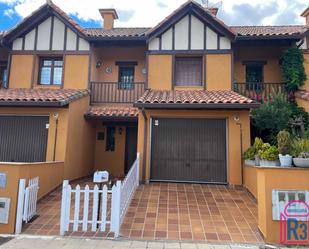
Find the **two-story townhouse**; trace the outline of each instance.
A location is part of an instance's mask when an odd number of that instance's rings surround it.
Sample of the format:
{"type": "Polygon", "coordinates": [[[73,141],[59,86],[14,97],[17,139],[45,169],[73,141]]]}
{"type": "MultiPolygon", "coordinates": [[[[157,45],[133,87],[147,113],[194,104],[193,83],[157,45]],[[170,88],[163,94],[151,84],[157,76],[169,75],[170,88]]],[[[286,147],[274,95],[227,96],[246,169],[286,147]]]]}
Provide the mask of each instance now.
{"type": "Polygon", "coordinates": [[[122,176],[128,171],[137,151],[141,154],[141,180],[145,182],[152,181],[203,182],[236,185],[242,185],[241,153],[250,145],[250,109],[259,106],[256,102],[235,92],[257,99],[256,92],[263,98],[268,94],[283,91],[280,57],[284,50],[303,41],[307,30],[307,26],[228,26],[216,17],[217,9],[206,9],[193,1],[188,1],[153,28],[114,28],[114,22],[118,17],[115,9],[99,9],[104,21],[104,28],[82,28],[55,5],[49,1],[6,34],[1,42],[9,51],[7,89],[0,89],[1,118],[1,146],[8,149],[0,154],[0,161],[65,161],[63,178],[75,179],[89,174],[98,169],[105,169],[115,176],[122,176]]]}
{"type": "MultiPolygon", "coordinates": [[[[114,176],[122,176],[126,174],[135,158],[136,152],[140,152],[140,180],[144,182],[154,181],[208,183],[242,185],[244,177],[241,156],[250,143],[250,110],[259,106],[254,100],[265,99],[271,94],[285,91],[280,66],[280,57],[285,49],[292,46],[302,46],[308,62],[308,11],[302,13],[307,19],[307,25],[283,26],[228,26],[216,17],[217,9],[207,9],[193,1],[188,1],[153,28],[115,28],[114,23],[118,16],[115,9],[100,9],[104,24],[102,28],[82,28],[50,0],[11,30],[2,34],[0,53],[0,73],[5,76],[0,92],[0,169],[8,174],[7,187],[0,189],[0,195],[11,197],[10,218],[8,224],[0,226],[0,233],[14,232],[18,180],[14,181],[11,175],[16,175],[15,179],[40,176],[39,198],[61,184],[63,179],[75,179],[90,175],[97,169],[107,170],[114,176]]],[[[268,234],[263,216],[266,203],[261,212],[261,230],[264,235],[268,234]]],[[[296,98],[301,105],[302,98],[296,98]]],[[[256,183],[252,177],[252,186],[256,183]]]]}

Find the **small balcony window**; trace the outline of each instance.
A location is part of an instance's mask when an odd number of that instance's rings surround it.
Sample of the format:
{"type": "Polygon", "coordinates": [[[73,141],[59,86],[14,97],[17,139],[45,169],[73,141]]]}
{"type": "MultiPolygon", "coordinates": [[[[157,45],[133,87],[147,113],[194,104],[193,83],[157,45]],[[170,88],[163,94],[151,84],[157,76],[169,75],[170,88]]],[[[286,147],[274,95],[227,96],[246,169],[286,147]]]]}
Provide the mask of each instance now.
{"type": "Polygon", "coordinates": [[[175,60],[175,70],[174,74],[175,80],[175,85],[178,86],[202,86],[202,67],[203,63],[202,61],[202,57],[176,57],[175,60]]]}
{"type": "Polygon", "coordinates": [[[54,58],[42,58],[40,59],[39,70],[39,84],[44,85],[61,85],[62,81],[63,71],[63,59],[61,58],[56,57],[54,58]]]}
{"type": "Polygon", "coordinates": [[[134,89],[134,66],[120,66],[119,69],[119,89],[125,89],[129,90],[134,89]]]}
{"type": "Polygon", "coordinates": [[[246,67],[246,86],[247,90],[262,90],[263,76],[263,64],[247,64],[246,67]]]}

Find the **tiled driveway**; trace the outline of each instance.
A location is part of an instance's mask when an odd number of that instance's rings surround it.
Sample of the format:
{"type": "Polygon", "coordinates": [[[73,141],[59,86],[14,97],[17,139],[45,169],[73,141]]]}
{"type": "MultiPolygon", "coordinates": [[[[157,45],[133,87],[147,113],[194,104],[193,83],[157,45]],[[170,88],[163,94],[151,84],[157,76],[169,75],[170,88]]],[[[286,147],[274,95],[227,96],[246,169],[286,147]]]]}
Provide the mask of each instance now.
{"type": "MultiPolygon", "coordinates": [[[[257,224],[257,206],[253,198],[244,190],[231,190],[224,186],[212,185],[206,185],[154,183],[149,185],[141,185],[136,192],[128,211],[121,229],[121,234],[124,238],[152,240],[160,240],[164,239],[188,241],[192,240],[218,242],[258,243],[263,241],[258,231],[257,224]]],[[[38,203],[38,211],[39,217],[29,224],[24,225],[23,233],[27,234],[46,235],[59,235],[60,208],[61,202],[61,189],[59,188],[47,196],[38,203]]],[[[70,232],[66,235],[72,236],[97,237],[103,238],[110,237],[113,234],[98,232],[70,232]]],[[[93,185],[88,181],[77,182],[82,186],[86,184],[93,185]]]]}
{"type": "Polygon", "coordinates": [[[141,185],[137,191],[129,209],[121,230],[122,236],[137,239],[148,239],[192,240],[221,241],[243,243],[256,243],[263,242],[262,238],[259,233],[257,225],[257,205],[252,197],[244,190],[233,190],[224,186],[212,185],[201,185],[185,184],[157,183],[159,184],[141,185]]]}

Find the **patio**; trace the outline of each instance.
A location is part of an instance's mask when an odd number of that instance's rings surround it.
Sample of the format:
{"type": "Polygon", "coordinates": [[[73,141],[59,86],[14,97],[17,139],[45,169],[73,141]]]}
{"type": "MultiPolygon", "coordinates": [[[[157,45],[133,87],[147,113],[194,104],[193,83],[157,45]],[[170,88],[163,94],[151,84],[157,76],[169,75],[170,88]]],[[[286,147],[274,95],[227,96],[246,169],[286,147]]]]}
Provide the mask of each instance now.
{"type": "MultiPolygon", "coordinates": [[[[203,241],[218,242],[255,243],[262,243],[263,241],[257,227],[257,206],[254,199],[248,194],[246,190],[238,190],[230,189],[224,186],[215,185],[211,185],[159,183],[153,183],[148,185],[141,185],[136,192],[121,228],[121,236],[130,239],[159,240],[203,241]]],[[[38,218],[23,227],[23,234],[50,235],[59,235],[60,208],[61,202],[61,189],[59,188],[38,202],[38,218]]],[[[105,232],[79,232],[68,232],[67,236],[97,237],[104,238],[113,237],[113,234],[105,232]]],[[[92,183],[84,179],[83,181],[77,182],[82,186],[92,183]]]]}

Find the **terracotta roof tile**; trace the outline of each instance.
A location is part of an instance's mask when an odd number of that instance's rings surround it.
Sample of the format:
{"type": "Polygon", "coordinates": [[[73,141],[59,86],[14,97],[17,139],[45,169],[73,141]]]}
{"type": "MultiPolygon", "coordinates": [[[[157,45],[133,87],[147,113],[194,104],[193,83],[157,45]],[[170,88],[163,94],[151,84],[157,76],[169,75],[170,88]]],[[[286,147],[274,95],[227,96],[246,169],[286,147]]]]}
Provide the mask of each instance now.
{"type": "Polygon", "coordinates": [[[309,28],[304,25],[285,25],[281,26],[231,26],[231,29],[235,31],[238,35],[239,36],[255,37],[264,36],[262,37],[269,36],[283,36],[300,35],[304,34],[308,29],[309,28]]]}
{"type": "Polygon", "coordinates": [[[304,90],[300,91],[298,91],[295,93],[295,97],[297,97],[305,100],[309,100],[309,92],[304,90]]]}
{"type": "Polygon", "coordinates": [[[235,103],[235,106],[243,106],[247,105],[253,107],[258,104],[252,100],[241,95],[235,92],[226,90],[213,91],[193,90],[188,91],[184,90],[181,91],[179,90],[170,91],[166,90],[147,90],[141,98],[136,102],[135,106],[139,107],[146,106],[159,107],[160,104],[172,106],[174,104],[179,104],[179,106],[183,105],[189,108],[201,108],[200,104],[205,108],[212,108],[216,107],[220,108],[227,107],[227,106],[232,107],[235,103]]]}
{"type": "Polygon", "coordinates": [[[39,105],[46,106],[62,106],[66,105],[75,100],[83,97],[89,95],[89,90],[61,89],[28,89],[20,88],[18,89],[0,89],[0,105],[3,106],[31,106],[31,105],[35,106],[39,105]]]}
{"type": "Polygon", "coordinates": [[[95,106],[91,106],[89,110],[86,114],[87,119],[88,118],[137,118],[138,114],[138,108],[133,107],[133,105],[127,105],[113,104],[115,105],[110,104],[112,105],[95,106]]]}
{"type": "Polygon", "coordinates": [[[145,33],[150,29],[148,28],[115,28],[108,30],[106,30],[102,28],[86,28],[84,31],[85,35],[89,37],[93,37],[98,38],[103,37],[108,38],[133,37],[145,37],[145,33]]]}

